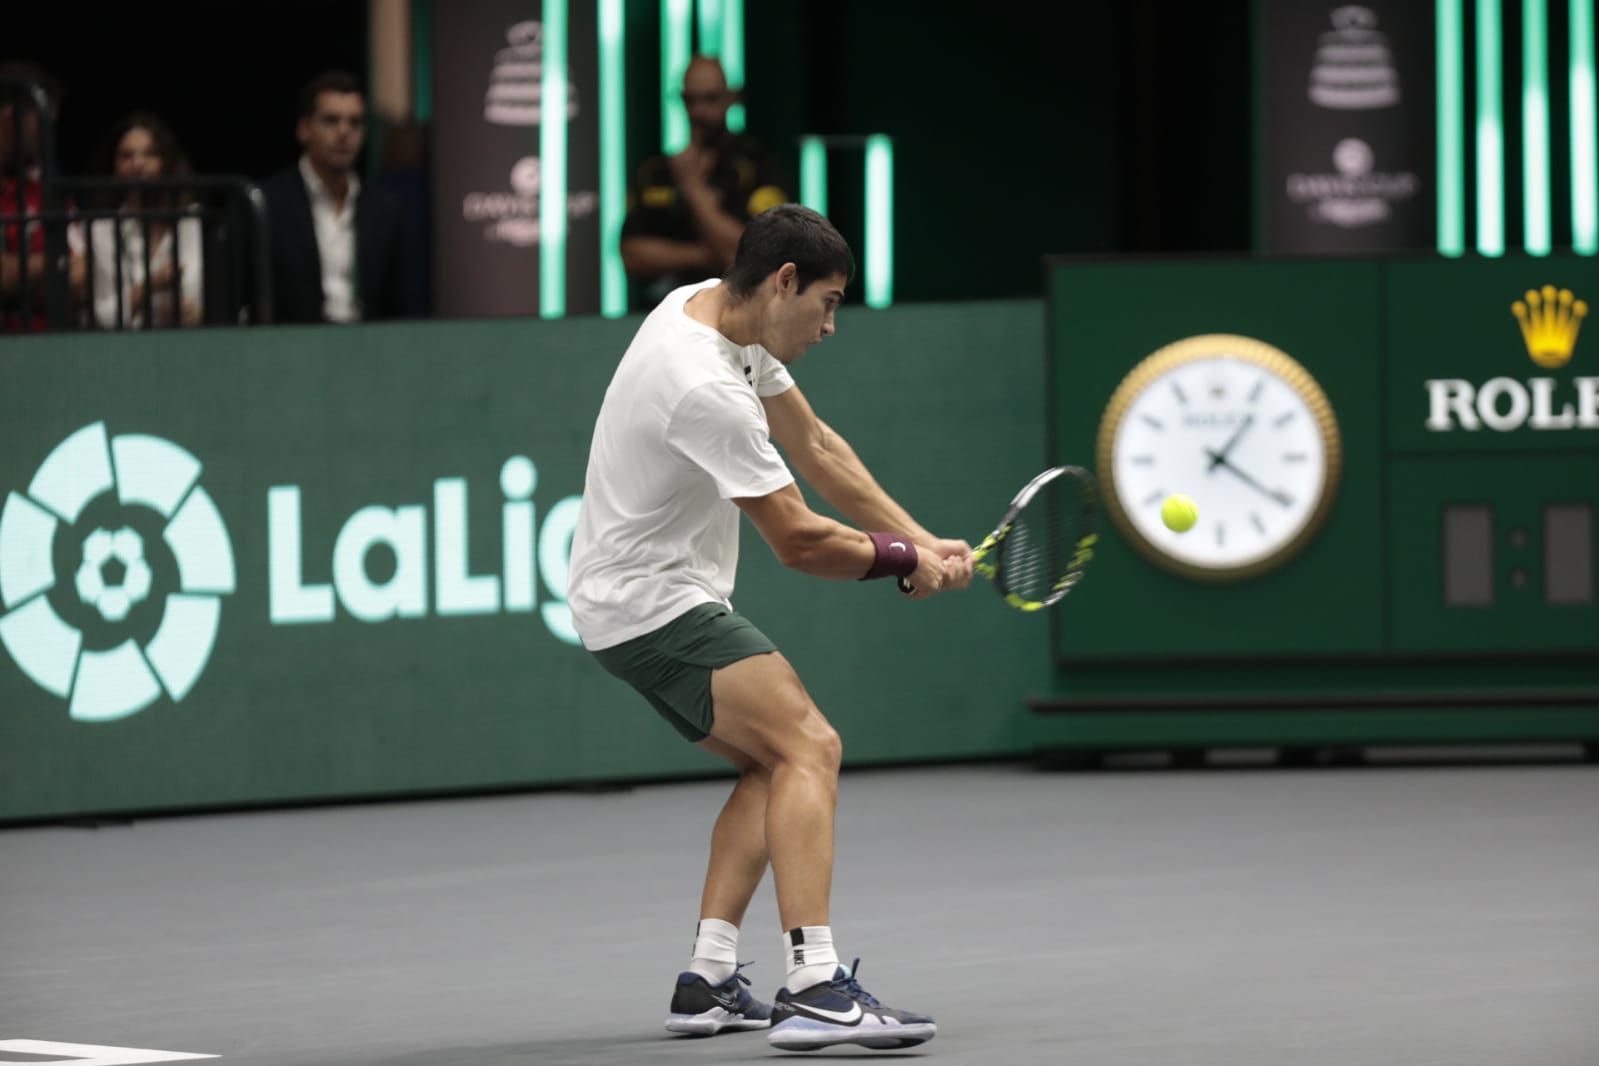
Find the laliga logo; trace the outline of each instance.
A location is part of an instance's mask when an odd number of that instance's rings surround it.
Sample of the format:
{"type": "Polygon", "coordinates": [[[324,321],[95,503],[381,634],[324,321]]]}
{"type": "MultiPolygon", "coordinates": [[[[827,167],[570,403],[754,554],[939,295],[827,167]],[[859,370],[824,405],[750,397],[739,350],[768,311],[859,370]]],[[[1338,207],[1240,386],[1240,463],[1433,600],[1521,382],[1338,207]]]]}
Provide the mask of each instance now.
{"type": "MultiPolygon", "coordinates": [[[[1426,428],[1439,433],[1459,428],[1472,432],[1485,426],[1497,432],[1509,432],[1525,425],[1535,430],[1599,429],[1599,377],[1573,377],[1575,399],[1557,403],[1558,379],[1550,377],[1529,378],[1525,382],[1509,377],[1495,377],[1479,386],[1462,379],[1433,379],[1425,382],[1430,402],[1426,428]]],[[[1529,290],[1510,309],[1519,324],[1528,357],[1541,368],[1560,369],[1572,360],[1582,320],[1589,310],[1585,301],[1576,298],[1571,290],[1546,285],[1540,290],[1529,290]]]]}
{"type": "Polygon", "coordinates": [[[109,438],[100,421],[74,432],[45,458],[24,494],[9,492],[0,519],[0,641],[26,675],[45,690],[68,701],[70,717],[84,721],[109,721],[137,713],[165,693],[176,703],[189,693],[209,660],[220,616],[221,596],[235,591],[235,565],[226,529],[210,496],[197,484],[202,464],[181,447],[155,436],[124,434],[109,438]],[[157,574],[180,588],[158,603],[149,599],[157,574]]]}

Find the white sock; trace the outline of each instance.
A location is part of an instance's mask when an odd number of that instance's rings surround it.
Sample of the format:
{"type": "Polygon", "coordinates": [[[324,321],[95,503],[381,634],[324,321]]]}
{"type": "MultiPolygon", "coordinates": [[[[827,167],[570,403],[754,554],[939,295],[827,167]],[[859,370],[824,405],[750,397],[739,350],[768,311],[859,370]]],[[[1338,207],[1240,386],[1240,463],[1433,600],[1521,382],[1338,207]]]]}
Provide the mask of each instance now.
{"type": "Polygon", "coordinates": [[[784,946],[787,957],[787,974],[786,987],[792,993],[834,979],[839,963],[835,952],[830,926],[802,926],[784,933],[784,946]]]}
{"type": "Polygon", "coordinates": [[[702,975],[712,986],[721,984],[734,974],[737,966],[737,953],[738,927],[718,919],[702,919],[698,922],[689,971],[702,975]]]}

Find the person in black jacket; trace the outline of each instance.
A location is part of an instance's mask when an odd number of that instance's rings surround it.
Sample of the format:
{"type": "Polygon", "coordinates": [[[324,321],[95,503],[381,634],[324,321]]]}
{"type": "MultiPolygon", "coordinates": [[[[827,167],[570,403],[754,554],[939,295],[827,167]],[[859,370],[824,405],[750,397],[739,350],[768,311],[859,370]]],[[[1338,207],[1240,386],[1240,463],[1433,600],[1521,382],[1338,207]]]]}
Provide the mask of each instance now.
{"type": "Polygon", "coordinates": [[[334,71],[317,76],[301,92],[297,136],[304,150],[297,164],[277,173],[263,183],[270,225],[274,320],[281,323],[331,322],[342,323],[411,316],[415,313],[407,294],[406,254],[398,200],[384,189],[363,185],[354,168],[365,134],[365,102],[359,82],[349,73],[334,71]]]}

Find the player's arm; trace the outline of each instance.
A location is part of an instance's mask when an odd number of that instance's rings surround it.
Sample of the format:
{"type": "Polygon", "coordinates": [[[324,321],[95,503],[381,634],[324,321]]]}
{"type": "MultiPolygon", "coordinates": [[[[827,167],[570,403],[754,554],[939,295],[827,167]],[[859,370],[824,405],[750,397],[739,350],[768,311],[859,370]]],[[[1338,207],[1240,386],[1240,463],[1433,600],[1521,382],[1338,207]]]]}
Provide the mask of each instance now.
{"type": "Polygon", "coordinates": [[[894,574],[901,558],[917,557],[916,569],[905,576],[922,599],[945,586],[944,563],[935,552],[918,553],[914,545],[904,543],[895,538],[874,537],[810,510],[796,484],[792,483],[765,496],[734,498],[734,502],[749,518],[785,567],[825,579],[850,580],[894,574]]]}
{"type": "Polygon", "coordinates": [[[944,561],[938,554],[917,552],[912,537],[892,527],[878,527],[882,532],[864,533],[813,512],[805,502],[789,470],[773,446],[761,412],[748,388],[735,380],[709,382],[689,391],[678,403],[667,423],[665,438],[667,447],[707,474],[715,483],[719,495],[744,511],[784,565],[815,576],[842,580],[889,576],[919,579],[916,588],[929,595],[943,587],[944,561]]]}
{"type": "Polygon", "coordinates": [[[846,440],[818,417],[796,385],[775,396],[762,398],[773,438],[783,447],[795,469],[830,505],[864,528],[902,530],[929,552],[955,559],[950,578],[957,586],[964,587],[971,577],[970,546],[964,541],[939,539],[919,524],[878,483],[846,440]]]}

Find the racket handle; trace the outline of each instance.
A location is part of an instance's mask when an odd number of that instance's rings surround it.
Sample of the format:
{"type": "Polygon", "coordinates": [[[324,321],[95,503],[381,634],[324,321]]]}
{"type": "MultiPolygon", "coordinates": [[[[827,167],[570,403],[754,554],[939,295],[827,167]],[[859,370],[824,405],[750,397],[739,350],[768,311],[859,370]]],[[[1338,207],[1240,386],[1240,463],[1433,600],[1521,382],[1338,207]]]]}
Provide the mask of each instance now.
{"type": "Polygon", "coordinates": [[[906,578],[900,577],[896,579],[899,590],[903,593],[909,595],[914,593],[915,589],[906,578]]]}

